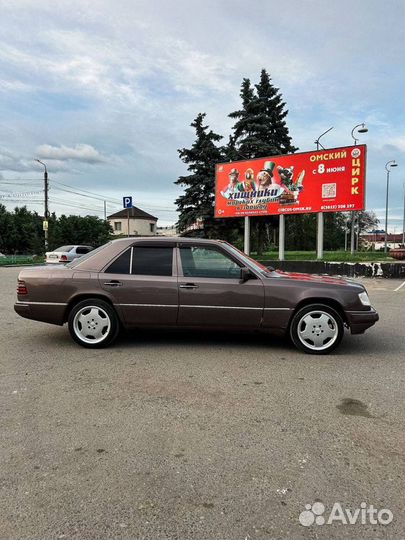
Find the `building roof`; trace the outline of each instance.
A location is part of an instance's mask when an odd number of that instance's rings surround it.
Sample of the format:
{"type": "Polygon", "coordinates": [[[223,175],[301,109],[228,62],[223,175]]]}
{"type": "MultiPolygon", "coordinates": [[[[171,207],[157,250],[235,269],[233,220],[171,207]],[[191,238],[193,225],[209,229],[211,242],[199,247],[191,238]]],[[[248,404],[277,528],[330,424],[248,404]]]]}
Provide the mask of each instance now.
{"type": "Polygon", "coordinates": [[[107,219],[126,218],[128,217],[128,210],[129,210],[129,217],[136,219],[158,220],[158,218],[134,206],[133,208],[127,209],[123,209],[111,215],[107,216],[107,219]]]}

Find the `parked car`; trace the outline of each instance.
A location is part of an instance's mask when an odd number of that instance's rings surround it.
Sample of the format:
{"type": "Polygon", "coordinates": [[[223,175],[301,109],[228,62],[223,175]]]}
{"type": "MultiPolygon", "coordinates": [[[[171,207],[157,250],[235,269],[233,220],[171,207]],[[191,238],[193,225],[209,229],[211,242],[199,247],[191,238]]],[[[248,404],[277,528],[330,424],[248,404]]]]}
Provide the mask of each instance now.
{"type": "Polygon", "coordinates": [[[92,246],[80,245],[66,245],[58,248],[51,252],[46,252],[46,263],[57,263],[55,264],[72,262],[73,260],[82,256],[83,255],[88,253],[94,249],[92,246]]]}
{"type": "Polygon", "coordinates": [[[91,348],[108,346],[116,337],[120,328],[167,327],[274,332],[289,335],[296,346],[307,353],[325,354],[336,348],[342,339],[345,326],[354,334],[361,334],[378,320],[378,315],[371,305],[364,285],[338,278],[281,272],[261,265],[226,242],[200,239],[150,237],[146,238],[129,238],[112,241],[65,266],[47,266],[22,269],[18,278],[16,312],[23,317],[59,325],[67,323],[72,338],[82,346],[91,348]]]}

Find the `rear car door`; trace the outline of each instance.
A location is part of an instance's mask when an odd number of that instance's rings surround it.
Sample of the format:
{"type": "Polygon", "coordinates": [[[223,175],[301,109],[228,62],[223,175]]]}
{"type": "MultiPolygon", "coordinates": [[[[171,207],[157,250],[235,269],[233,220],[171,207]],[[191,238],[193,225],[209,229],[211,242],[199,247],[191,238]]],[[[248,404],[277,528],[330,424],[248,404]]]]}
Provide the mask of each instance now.
{"type": "Polygon", "coordinates": [[[120,305],[123,317],[127,326],[169,326],[176,325],[178,306],[178,295],[176,261],[173,255],[174,243],[163,242],[135,243],[107,266],[104,272],[99,274],[100,286],[114,297],[116,303],[120,305]]]}
{"type": "Polygon", "coordinates": [[[240,272],[242,264],[235,258],[217,245],[184,243],[179,245],[177,252],[179,276],[179,305],[178,326],[187,326],[257,329],[260,325],[262,320],[264,305],[264,287],[261,279],[256,276],[242,283],[240,279],[240,272]]]}

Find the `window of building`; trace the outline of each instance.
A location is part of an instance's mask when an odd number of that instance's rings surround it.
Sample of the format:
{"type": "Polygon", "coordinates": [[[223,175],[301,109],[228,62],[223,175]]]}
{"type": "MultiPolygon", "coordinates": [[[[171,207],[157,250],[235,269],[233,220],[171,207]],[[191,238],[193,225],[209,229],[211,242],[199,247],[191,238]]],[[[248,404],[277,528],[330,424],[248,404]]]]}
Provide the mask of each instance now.
{"type": "Polygon", "coordinates": [[[181,247],[180,251],[183,274],[186,277],[228,278],[238,279],[240,276],[240,267],[237,263],[222,252],[213,248],[192,246],[188,247],[181,247]]]}
{"type": "Polygon", "coordinates": [[[150,232],[154,233],[155,231],[155,224],[153,223],[148,224],[150,225],[150,232]]]}
{"type": "Polygon", "coordinates": [[[139,275],[164,276],[172,276],[173,247],[149,247],[135,246],[133,254],[132,274],[139,275]]]}
{"type": "Polygon", "coordinates": [[[132,248],[128,249],[115,260],[105,271],[106,273],[123,274],[130,274],[130,267],[131,249],[132,248]]]}
{"type": "Polygon", "coordinates": [[[122,229],[122,223],[120,222],[114,222],[114,230],[118,232],[120,232],[122,229]]]}

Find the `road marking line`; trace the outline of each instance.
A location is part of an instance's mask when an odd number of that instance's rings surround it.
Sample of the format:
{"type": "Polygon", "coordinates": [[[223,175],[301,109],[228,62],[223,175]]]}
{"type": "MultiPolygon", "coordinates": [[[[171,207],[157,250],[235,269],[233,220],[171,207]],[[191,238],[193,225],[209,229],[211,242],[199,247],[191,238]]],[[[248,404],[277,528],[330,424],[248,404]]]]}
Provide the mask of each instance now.
{"type": "Polygon", "coordinates": [[[396,292],[400,290],[401,288],[405,286],[405,281],[395,289],[394,288],[394,292],[396,292]]]}

